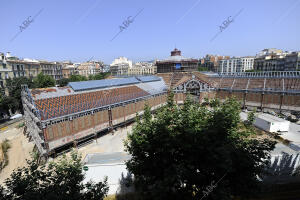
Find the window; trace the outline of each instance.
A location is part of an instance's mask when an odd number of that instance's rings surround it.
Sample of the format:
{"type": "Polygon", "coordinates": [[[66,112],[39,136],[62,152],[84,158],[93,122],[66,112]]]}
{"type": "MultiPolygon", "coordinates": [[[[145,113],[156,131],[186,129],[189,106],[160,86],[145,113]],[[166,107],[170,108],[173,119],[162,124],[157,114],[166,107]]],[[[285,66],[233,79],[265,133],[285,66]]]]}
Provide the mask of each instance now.
{"type": "Polygon", "coordinates": [[[8,79],[9,77],[8,72],[5,72],[5,79],[8,79]]]}
{"type": "Polygon", "coordinates": [[[3,81],[0,81],[0,84],[1,88],[5,88],[4,87],[3,81]]]}
{"type": "Polygon", "coordinates": [[[3,64],[3,68],[6,68],[6,64],[4,62],[3,64]]]}

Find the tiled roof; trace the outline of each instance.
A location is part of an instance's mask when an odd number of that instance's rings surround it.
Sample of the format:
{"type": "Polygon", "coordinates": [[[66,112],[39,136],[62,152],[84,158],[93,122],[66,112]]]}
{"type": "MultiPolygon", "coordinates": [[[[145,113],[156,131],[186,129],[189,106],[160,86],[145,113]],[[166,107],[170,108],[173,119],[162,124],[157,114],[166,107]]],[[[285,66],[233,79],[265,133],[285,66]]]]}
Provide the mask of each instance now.
{"type": "Polygon", "coordinates": [[[31,89],[31,93],[35,100],[39,99],[50,98],[61,96],[70,95],[74,93],[74,91],[69,87],[53,87],[49,88],[37,88],[31,89]]]}
{"type": "Polygon", "coordinates": [[[173,87],[176,87],[181,84],[191,79],[189,78],[191,77],[185,76],[183,77],[176,83],[175,83],[173,87]]]}
{"type": "Polygon", "coordinates": [[[156,75],[160,77],[162,78],[163,78],[163,79],[166,84],[166,85],[170,85],[171,77],[172,77],[172,73],[160,73],[156,75]]]}
{"type": "Polygon", "coordinates": [[[80,112],[86,110],[116,103],[132,99],[149,95],[149,93],[143,90],[136,86],[130,86],[128,87],[124,87],[107,90],[103,90],[91,92],[62,96],[51,98],[41,99],[35,100],[36,107],[40,112],[42,120],[45,120],[62,116],[69,114],[80,112]]]}

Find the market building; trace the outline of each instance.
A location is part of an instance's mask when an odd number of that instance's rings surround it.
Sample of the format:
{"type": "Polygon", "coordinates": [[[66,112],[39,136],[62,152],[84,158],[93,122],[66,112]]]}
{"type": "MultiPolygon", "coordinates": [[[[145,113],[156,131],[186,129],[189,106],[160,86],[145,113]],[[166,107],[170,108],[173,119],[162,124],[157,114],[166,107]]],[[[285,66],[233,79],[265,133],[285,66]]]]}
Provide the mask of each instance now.
{"type": "Polygon", "coordinates": [[[168,91],[173,91],[175,95],[174,99],[177,104],[182,104],[187,94],[191,94],[191,97],[196,101],[203,102],[205,98],[216,98],[225,99],[231,96],[235,96],[242,103],[241,106],[245,108],[251,107],[255,107],[261,110],[268,109],[273,109],[281,111],[287,110],[300,111],[300,71],[296,72],[243,72],[236,74],[218,73],[182,72],[166,73],[160,73],[155,76],[138,76],[126,78],[111,79],[77,82],[72,82],[66,87],[57,87],[37,89],[29,89],[26,85],[22,86],[22,100],[24,109],[25,129],[28,136],[34,140],[35,144],[41,155],[46,157],[54,154],[64,148],[75,146],[87,140],[96,138],[99,132],[107,130],[111,130],[134,120],[136,114],[142,115],[145,104],[149,105],[153,111],[154,110],[164,105],[167,99],[168,91]]]}

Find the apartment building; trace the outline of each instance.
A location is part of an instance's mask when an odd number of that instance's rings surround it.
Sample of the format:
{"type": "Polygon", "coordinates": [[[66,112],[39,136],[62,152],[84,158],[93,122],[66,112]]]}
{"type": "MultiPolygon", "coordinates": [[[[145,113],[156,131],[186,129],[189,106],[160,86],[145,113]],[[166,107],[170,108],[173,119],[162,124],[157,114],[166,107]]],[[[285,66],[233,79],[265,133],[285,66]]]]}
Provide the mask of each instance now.
{"type": "Polygon", "coordinates": [[[133,67],[128,69],[128,74],[131,75],[141,75],[156,74],[157,72],[157,68],[153,63],[145,62],[138,62],[136,63],[132,66],[133,67]]]}
{"type": "Polygon", "coordinates": [[[273,55],[268,55],[256,58],[255,59],[254,65],[254,69],[258,71],[284,71],[284,56],[280,55],[272,54],[273,55]]]}
{"type": "Polygon", "coordinates": [[[77,66],[71,63],[63,63],[62,74],[63,72],[63,78],[70,78],[71,75],[73,75],[77,74],[77,66]]]}
{"type": "Polygon", "coordinates": [[[284,63],[285,67],[284,65],[284,71],[295,71],[300,70],[300,52],[293,52],[285,56],[284,63]]]}
{"type": "Polygon", "coordinates": [[[103,62],[93,61],[88,61],[90,62],[86,62],[79,65],[76,70],[78,71],[76,72],[80,75],[87,77],[90,75],[94,75],[105,71],[103,70],[104,66],[103,62]]]}
{"type": "Polygon", "coordinates": [[[111,63],[113,64],[110,64],[110,70],[112,75],[128,75],[128,71],[130,67],[131,69],[133,65],[131,60],[129,60],[125,57],[120,57],[116,59],[111,63]]]}
{"type": "Polygon", "coordinates": [[[223,73],[231,73],[244,72],[248,70],[252,70],[254,65],[254,57],[234,57],[232,58],[219,60],[218,67],[218,72],[223,73]]]}
{"type": "Polygon", "coordinates": [[[264,49],[257,54],[256,57],[261,57],[271,55],[283,55],[284,53],[282,50],[274,48],[267,48],[269,49],[264,49]]]}
{"type": "Polygon", "coordinates": [[[11,67],[12,66],[7,63],[7,58],[4,53],[0,53],[0,88],[3,89],[6,85],[6,80],[11,77],[13,77],[13,72],[11,67]]]}
{"type": "Polygon", "coordinates": [[[39,61],[40,63],[40,67],[43,73],[43,74],[47,75],[52,76],[53,79],[58,80],[62,79],[63,77],[62,69],[63,65],[62,63],[58,62],[39,61]]]}
{"type": "Polygon", "coordinates": [[[207,69],[207,71],[210,71],[217,72],[219,67],[218,68],[219,64],[219,61],[222,60],[226,60],[230,59],[230,56],[225,56],[213,55],[207,54],[204,58],[200,59],[200,65],[203,69],[207,69]]]}
{"type": "Polygon", "coordinates": [[[40,65],[39,61],[31,59],[29,59],[25,58],[23,63],[25,67],[25,76],[28,78],[33,78],[37,76],[41,71],[40,65]]]}
{"type": "Polygon", "coordinates": [[[254,61],[254,69],[258,71],[295,71],[300,69],[300,52],[290,52],[274,49],[265,49],[258,53],[254,61]]]}

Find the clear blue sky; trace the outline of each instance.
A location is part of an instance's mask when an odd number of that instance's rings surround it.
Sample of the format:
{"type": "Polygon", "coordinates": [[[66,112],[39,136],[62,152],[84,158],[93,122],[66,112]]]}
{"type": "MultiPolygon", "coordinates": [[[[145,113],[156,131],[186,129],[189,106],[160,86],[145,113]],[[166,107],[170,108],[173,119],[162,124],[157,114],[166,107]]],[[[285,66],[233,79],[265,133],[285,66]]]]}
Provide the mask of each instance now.
{"type": "Polygon", "coordinates": [[[158,59],[163,59],[169,56],[170,52],[175,46],[182,51],[183,56],[188,57],[199,58],[207,54],[214,54],[234,56],[242,56],[253,55],[265,48],[277,48],[292,51],[300,50],[300,0],[156,0],[34,0],[0,0],[0,52],[10,51],[13,55],[23,58],[45,59],[52,61],[70,60],[76,62],[85,61],[91,58],[102,60],[109,65],[115,57],[124,56],[134,61],[158,59]],[[19,26],[30,16],[36,15],[42,9],[42,11],[29,26],[18,35],[12,42],[10,41],[20,30],[19,26]],[[114,40],[110,41],[120,30],[119,26],[130,16],[136,15],[142,9],[142,11],[127,28],[120,33],[114,40]],[[211,42],[210,40],[218,33],[223,22],[230,16],[236,15],[242,9],[243,9],[233,22],[211,42]]]}

